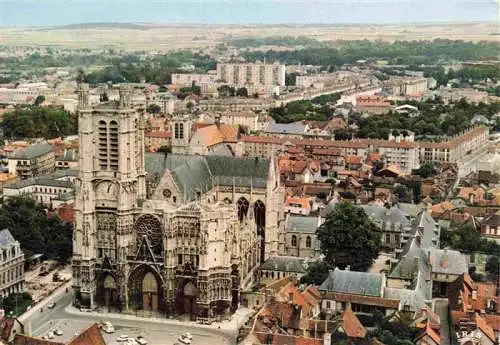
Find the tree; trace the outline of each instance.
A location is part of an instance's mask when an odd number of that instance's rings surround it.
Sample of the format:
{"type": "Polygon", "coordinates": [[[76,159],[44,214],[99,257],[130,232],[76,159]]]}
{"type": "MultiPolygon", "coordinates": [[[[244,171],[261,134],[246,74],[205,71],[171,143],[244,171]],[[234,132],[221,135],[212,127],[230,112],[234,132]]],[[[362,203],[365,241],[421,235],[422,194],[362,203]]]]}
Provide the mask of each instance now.
{"type": "Polygon", "coordinates": [[[161,111],[161,107],[159,105],[155,104],[150,104],[147,108],[147,112],[151,114],[159,114],[161,111]]]}
{"type": "Polygon", "coordinates": [[[72,245],[73,225],[62,221],[56,216],[48,218],[44,209],[33,199],[27,196],[18,196],[8,198],[0,209],[0,228],[5,228],[9,229],[15,239],[19,241],[22,249],[26,257],[39,253],[45,254],[48,258],[66,262],[72,256],[72,245]]]}
{"type": "Polygon", "coordinates": [[[38,95],[36,99],[35,98],[34,106],[40,106],[45,100],[45,96],[43,95],[38,95]]]}
{"type": "Polygon", "coordinates": [[[219,95],[222,97],[231,97],[235,95],[236,91],[234,87],[230,87],[229,85],[221,85],[218,89],[219,95]]]}
{"type": "Polygon", "coordinates": [[[421,165],[417,172],[420,177],[425,178],[432,176],[434,176],[436,173],[436,169],[433,164],[429,163],[423,163],[425,164],[421,165]]]}
{"type": "Polygon", "coordinates": [[[356,207],[349,203],[344,202],[336,205],[324,223],[317,230],[318,239],[321,244],[321,249],[327,264],[332,267],[338,267],[342,269],[349,265],[353,271],[365,271],[371,266],[374,260],[378,255],[381,245],[381,241],[380,228],[370,220],[363,209],[356,207]]]}
{"type": "Polygon", "coordinates": [[[1,306],[5,311],[6,315],[11,315],[16,316],[21,314],[25,311],[27,307],[33,304],[33,300],[30,294],[26,292],[20,293],[13,293],[4,298],[0,299],[1,306]]]}
{"type": "Polygon", "coordinates": [[[490,279],[495,280],[499,278],[500,276],[500,257],[493,255],[488,258],[488,259],[485,266],[485,271],[487,272],[490,279]]]}
{"type": "Polygon", "coordinates": [[[411,203],[412,199],[412,197],[411,193],[409,189],[406,185],[400,184],[396,184],[393,188],[393,194],[397,196],[399,201],[402,202],[407,202],[411,203]]]}
{"type": "Polygon", "coordinates": [[[41,137],[49,139],[56,137],[63,136],[72,135],[77,133],[77,117],[64,110],[53,107],[30,107],[28,108],[18,108],[11,112],[4,114],[2,125],[5,137],[10,138],[39,138],[41,137]]]}
{"type": "Polygon", "coordinates": [[[243,97],[248,97],[249,94],[247,88],[243,87],[236,90],[236,96],[243,97]]]}
{"type": "Polygon", "coordinates": [[[327,279],[329,272],[330,268],[325,261],[317,261],[311,263],[307,268],[306,274],[301,278],[300,282],[306,284],[310,284],[319,285],[327,279]]]}

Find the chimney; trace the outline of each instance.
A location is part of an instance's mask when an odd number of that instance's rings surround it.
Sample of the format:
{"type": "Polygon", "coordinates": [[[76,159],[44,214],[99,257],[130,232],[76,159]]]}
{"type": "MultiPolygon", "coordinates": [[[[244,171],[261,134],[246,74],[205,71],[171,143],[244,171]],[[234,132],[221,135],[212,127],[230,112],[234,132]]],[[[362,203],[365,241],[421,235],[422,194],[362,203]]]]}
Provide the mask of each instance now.
{"type": "Polygon", "coordinates": [[[350,265],[347,265],[345,269],[345,271],[350,271],[350,265]]]}
{"type": "Polygon", "coordinates": [[[333,289],[333,270],[329,270],[328,279],[327,277],[328,281],[328,289],[329,291],[333,289]]]}
{"type": "Polygon", "coordinates": [[[218,129],[220,129],[221,121],[220,123],[221,117],[220,113],[219,115],[218,113],[216,116],[215,114],[214,121],[214,122],[218,129]]]}

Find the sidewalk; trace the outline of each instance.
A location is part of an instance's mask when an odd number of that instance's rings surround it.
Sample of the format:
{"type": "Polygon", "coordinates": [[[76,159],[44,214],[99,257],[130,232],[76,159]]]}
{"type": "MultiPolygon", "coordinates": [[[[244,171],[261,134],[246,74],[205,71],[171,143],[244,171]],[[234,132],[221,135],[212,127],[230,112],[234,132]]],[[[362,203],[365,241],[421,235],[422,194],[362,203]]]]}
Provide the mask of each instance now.
{"type": "Polygon", "coordinates": [[[239,308],[231,317],[230,321],[215,322],[210,325],[204,325],[189,321],[180,321],[175,319],[171,319],[154,317],[147,318],[127,314],[100,312],[82,312],[73,306],[69,304],[64,310],[66,313],[80,316],[90,316],[103,319],[137,321],[153,323],[187,327],[208,330],[211,332],[235,339],[238,334],[239,328],[243,326],[248,319],[252,315],[253,310],[246,308],[239,308]]]}

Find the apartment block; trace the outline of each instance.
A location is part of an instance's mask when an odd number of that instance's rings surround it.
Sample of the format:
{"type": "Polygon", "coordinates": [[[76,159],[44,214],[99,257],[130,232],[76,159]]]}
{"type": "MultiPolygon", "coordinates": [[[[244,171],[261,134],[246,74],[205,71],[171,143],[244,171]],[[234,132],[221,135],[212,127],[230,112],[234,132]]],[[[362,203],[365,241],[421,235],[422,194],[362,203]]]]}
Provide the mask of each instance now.
{"type": "Polygon", "coordinates": [[[221,63],[217,64],[217,80],[229,85],[262,85],[271,86],[269,85],[281,86],[285,86],[285,66],[276,62],[272,64],[256,63],[221,63]]]}
{"type": "Polygon", "coordinates": [[[45,143],[36,144],[20,150],[14,153],[9,159],[8,165],[9,173],[18,175],[22,179],[32,178],[41,175],[50,173],[55,170],[55,153],[52,145],[45,143]]]}

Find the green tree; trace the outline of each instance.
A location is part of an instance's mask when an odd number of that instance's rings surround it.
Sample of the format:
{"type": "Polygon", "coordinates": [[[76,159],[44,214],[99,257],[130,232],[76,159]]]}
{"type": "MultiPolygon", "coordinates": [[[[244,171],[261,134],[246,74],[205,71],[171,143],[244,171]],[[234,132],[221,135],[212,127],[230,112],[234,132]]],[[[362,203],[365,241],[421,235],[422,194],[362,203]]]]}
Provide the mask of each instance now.
{"type": "Polygon", "coordinates": [[[342,269],[349,265],[353,271],[365,271],[371,266],[374,260],[378,255],[381,245],[381,239],[380,230],[376,224],[372,222],[362,208],[356,207],[349,203],[344,202],[336,205],[324,223],[318,228],[317,233],[326,262],[331,267],[338,267],[342,269]]]}
{"type": "Polygon", "coordinates": [[[412,195],[409,189],[406,185],[400,184],[396,184],[393,188],[393,192],[397,197],[400,202],[406,202],[411,203],[412,199],[412,195]]]}
{"type": "Polygon", "coordinates": [[[6,314],[7,315],[17,316],[25,312],[27,307],[33,305],[33,300],[30,294],[26,292],[20,293],[13,293],[4,298],[0,299],[0,303],[6,314]]]}
{"type": "Polygon", "coordinates": [[[425,178],[433,176],[436,174],[436,169],[433,164],[429,163],[423,163],[425,164],[421,165],[417,172],[420,177],[425,178]]]}
{"type": "Polygon", "coordinates": [[[147,108],[147,112],[151,114],[159,114],[161,111],[161,107],[159,105],[155,104],[150,104],[147,108]]]}
{"type": "Polygon", "coordinates": [[[248,92],[247,88],[243,87],[236,90],[236,96],[243,97],[248,97],[248,92]]]}
{"type": "Polygon", "coordinates": [[[493,280],[499,279],[500,275],[500,257],[498,256],[493,255],[488,258],[488,259],[485,266],[485,270],[488,274],[488,277],[493,280]]]}
{"type": "Polygon", "coordinates": [[[309,284],[320,285],[328,276],[330,267],[328,265],[325,261],[317,261],[311,263],[307,268],[306,274],[301,278],[300,282],[305,284],[309,284]]]}
{"type": "Polygon", "coordinates": [[[51,107],[29,107],[25,108],[18,108],[11,112],[4,114],[2,125],[5,137],[8,138],[38,138],[42,137],[48,139],[63,136],[72,135],[77,133],[77,117],[62,109],[51,107]]]}
{"type": "Polygon", "coordinates": [[[45,96],[43,95],[38,95],[36,99],[35,98],[34,106],[40,106],[45,100],[45,96]]]}
{"type": "Polygon", "coordinates": [[[5,228],[9,229],[15,239],[19,241],[22,249],[26,257],[39,253],[45,254],[48,258],[58,260],[62,262],[68,261],[72,254],[72,238],[73,228],[72,224],[63,222],[56,216],[48,218],[45,210],[33,199],[27,196],[17,196],[8,198],[0,209],[0,228],[5,228]]]}
{"type": "Polygon", "coordinates": [[[221,85],[218,89],[219,95],[222,97],[231,97],[235,95],[236,91],[234,87],[230,87],[229,85],[221,85]]]}

